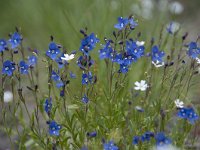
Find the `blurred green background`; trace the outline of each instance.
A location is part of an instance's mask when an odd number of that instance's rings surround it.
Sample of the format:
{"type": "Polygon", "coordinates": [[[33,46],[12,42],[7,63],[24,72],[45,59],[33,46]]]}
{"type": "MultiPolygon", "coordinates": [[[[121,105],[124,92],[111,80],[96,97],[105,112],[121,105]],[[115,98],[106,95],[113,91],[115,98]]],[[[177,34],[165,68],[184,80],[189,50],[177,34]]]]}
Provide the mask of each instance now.
{"type": "MultiPolygon", "coordinates": [[[[182,32],[189,31],[189,40],[195,40],[200,30],[200,12],[199,8],[200,4],[200,0],[181,0],[177,1],[167,0],[0,0],[0,38],[4,38],[8,39],[8,34],[15,31],[15,27],[19,27],[23,35],[26,48],[29,47],[37,49],[43,53],[47,50],[50,39],[50,35],[53,35],[56,42],[61,44],[70,51],[74,50],[78,50],[82,36],[79,32],[80,29],[87,27],[88,29],[88,33],[93,32],[103,41],[103,37],[111,37],[114,26],[117,22],[117,17],[121,16],[126,17],[133,14],[140,24],[132,35],[135,38],[140,30],[142,34],[141,40],[150,41],[151,37],[153,36],[158,38],[158,36],[162,26],[166,26],[171,20],[178,21],[183,28],[182,32]],[[179,7],[179,13],[174,13],[171,7],[175,4],[179,7]]],[[[0,145],[0,149],[3,147],[2,144],[8,145],[9,141],[1,140],[0,145]]],[[[143,69],[139,72],[143,73],[143,69]]],[[[47,82],[46,80],[41,82],[47,82]]],[[[137,71],[138,76],[140,75],[137,71]]]]}
{"type": "Polygon", "coordinates": [[[79,43],[82,36],[78,31],[82,28],[87,27],[90,32],[95,32],[101,40],[105,36],[109,36],[112,32],[113,26],[117,21],[117,16],[128,16],[132,13],[138,19],[140,26],[136,29],[145,33],[144,35],[151,37],[154,33],[158,25],[167,23],[172,19],[180,21],[181,25],[193,33],[200,30],[199,24],[200,20],[198,6],[200,6],[200,0],[181,0],[179,1],[184,8],[181,14],[175,15],[169,12],[169,5],[175,1],[159,0],[42,0],[0,0],[0,18],[1,22],[0,31],[0,38],[5,37],[11,32],[14,32],[15,26],[21,28],[25,41],[30,47],[37,48],[40,50],[47,48],[49,41],[49,36],[53,34],[56,42],[61,43],[70,50],[79,48],[79,43]]]}

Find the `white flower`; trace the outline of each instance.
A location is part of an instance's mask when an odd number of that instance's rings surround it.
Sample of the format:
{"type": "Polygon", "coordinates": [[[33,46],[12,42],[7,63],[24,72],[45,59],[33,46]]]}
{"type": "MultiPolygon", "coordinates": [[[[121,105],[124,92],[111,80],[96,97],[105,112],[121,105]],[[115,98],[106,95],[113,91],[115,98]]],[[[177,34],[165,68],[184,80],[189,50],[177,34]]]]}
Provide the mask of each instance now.
{"type": "Polygon", "coordinates": [[[136,41],[136,45],[138,46],[142,46],[146,43],[143,41],[136,41]]]}
{"type": "Polygon", "coordinates": [[[9,91],[5,91],[4,94],[4,102],[7,103],[12,101],[13,99],[13,93],[9,91]]]}
{"type": "Polygon", "coordinates": [[[152,64],[156,67],[158,68],[164,66],[164,62],[155,61],[157,62],[152,61],[152,64]]]}
{"type": "Polygon", "coordinates": [[[64,57],[61,57],[62,60],[68,61],[74,59],[75,54],[69,54],[71,55],[67,54],[64,54],[64,57]]]}
{"type": "Polygon", "coordinates": [[[184,103],[178,99],[176,99],[175,102],[175,104],[177,108],[183,108],[184,107],[184,103]]]}
{"type": "Polygon", "coordinates": [[[141,80],[140,82],[136,81],[135,84],[135,85],[134,89],[137,90],[145,91],[148,87],[148,85],[147,85],[145,80],[141,80]]]}
{"type": "Polygon", "coordinates": [[[197,56],[196,60],[197,64],[200,64],[200,60],[197,56]]]}
{"type": "Polygon", "coordinates": [[[167,29],[173,34],[177,32],[180,28],[180,23],[174,21],[172,22],[167,25],[167,29]]]}
{"type": "Polygon", "coordinates": [[[169,9],[171,13],[177,14],[181,14],[182,13],[184,9],[183,5],[179,2],[177,1],[172,2],[169,6],[169,9]]]}

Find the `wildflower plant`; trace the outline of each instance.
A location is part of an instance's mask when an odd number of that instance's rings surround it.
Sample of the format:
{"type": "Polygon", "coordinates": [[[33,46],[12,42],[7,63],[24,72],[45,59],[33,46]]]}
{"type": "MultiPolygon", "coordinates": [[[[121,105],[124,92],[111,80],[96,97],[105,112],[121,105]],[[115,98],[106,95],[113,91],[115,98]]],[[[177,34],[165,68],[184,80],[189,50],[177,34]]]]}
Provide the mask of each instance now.
{"type": "Polygon", "coordinates": [[[80,40],[80,46],[75,47],[76,51],[70,51],[61,44],[57,44],[56,37],[51,36],[49,45],[46,45],[46,52],[35,50],[27,51],[23,44],[22,34],[18,29],[10,37],[7,41],[3,39],[0,40],[1,66],[1,100],[2,128],[10,140],[12,149],[16,144],[19,149],[27,149],[31,148],[44,149],[102,149],[106,150],[131,149],[138,149],[142,150],[154,147],[159,148],[174,145],[181,148],[186,148],[188,143],[194,144],[197,135],[192,134],[194,130],[199,123],[199,105],[193,105],[191,90],[199,75],[198,70],[199,65],[198,61],[200,53],[198,38],[193,43],[186,40],[188,34],[181,35],[178,30],[172,33],[171,24],[166,29],[162,28],[159,37],[148,40],[142,39],[141,32],[136,33],[135,29],[141,24],[132,16],[128,17],[119,17],[117,23],[113,23],[114,30],[111,36],[101,39],[94,33],[88,33],[87,29],[81,29],[80,32],[82,36],[80,40]],[[5,85],[10,86],[13,97],[13,102],[6,103],[4,100],[5,85]],[[9,126],[7,121],[10,116],[13,121],[13,126],[9,126]],[[28,98],[34,103],[29,109],[28,98]],[[172,43],[168,42],[169,37],[173,39],[172,43]],[[13,141],[13,136],[17,136],[17,140],[13,141]]]}

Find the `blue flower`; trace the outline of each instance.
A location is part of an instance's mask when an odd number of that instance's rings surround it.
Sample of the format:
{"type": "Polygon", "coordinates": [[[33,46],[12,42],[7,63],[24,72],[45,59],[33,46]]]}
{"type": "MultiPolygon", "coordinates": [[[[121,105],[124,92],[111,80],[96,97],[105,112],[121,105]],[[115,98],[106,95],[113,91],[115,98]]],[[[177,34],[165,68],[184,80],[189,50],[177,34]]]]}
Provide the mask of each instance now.
{"type": "Polygon", "coordinates": [[[52,59],[53,60],[55,60],[59,54],[60,53],[60,49],[58,47],[56,43],[52,42],[49,44],[49,48],[46,52],[46,55],[52,59]]]}
{"type": "Polygon", "coordinates": [[[141,137],[139,136],[134,136],[133,139],[132,144],[135,145],[139,144],[140,140],[141,142],[141,137]]]}
{"type": "MultiPolygon", "coordinates": [[[[114,27],[120,30],[124,29],[128,24],[129,22],[128,18],[118,17],[118,23],[114,25],[114,27]]],[[[130,22],[133,23],[133,21],[130,22]]]]}
{"type": "Polygon", "coordinates": [[[52,71],[51,78],[52,80],[56,82],[56,87],[59,88],[63,87],[64,85],[64,84],[59,75],[57,75],[59,74],[54,71],[52,71]]]}
{"type": "Polygon", "coordinates": [[[129,20],[130,28],[133,29],[138,25],[132,16],[130,19],[129,17],[129,20]]]}
{"type": "Polygon", "coordinates": [[[187,53],[191,58],[195,59],[199,56],[200,52],[200,48],[198,47],[196,42],[192,42],[188,45],[188,49],[187,53]]]}
{"type": "Polygon", "coordinates": [[[103,45],[103,48],[99,50],[99,55],[100,59],[106,59],[107,58],[112,59],[114,54],[113,55],[114,51],[111,46],[110,43],[112,42],[109,41],[105,44],[107,45],[103,45]]]}
{"type": "Polygon", "coordinates": [[[96,43],[100,42],[99,41],[98,37],[97,39],[94,33],[91,33],[91,34],[87,36],[83,39],[82,39],[80,48],[79,48],[81,52],[82,52],[86,55],[90,54],[89,53],[89,51],[93,50],[96,45],[96,43]]]}
{"type": "Polygon", "coordinates": [[[179,108],[177,115],[179,118],[187,119],[191,124],[194,124],[197,119],[198,121],[199,117],[198,115],[197,115],[192,107],[182,107],[184,108],[179,108]]]}
{"type": "Polygon", "coordinates": [[[82,101],[85,105],[86,104],[90,101],[89,100],[88,98],[85,93],[84,96],[82,97],[82,101]]]}
{"type": "Polygon", "coordinates": [[[55,81],[57,81],[61,80],[60,76],[54,71],[52,71],[51,78],[52,79],[55,81]]]}
{"type": "Polygon", "coordinates": [[[123,63],[124,64],[120,64],[120,72],[124,74],[128,72],[129,66],[127,64],[123,63]]]}
{"type": "Polygon", "coordinates": [[[49,134],[52,136],[59,136],[59,133],[62,127],[60,127],[62,126],[58,124],[54,121],[50,121],[48,122],[49,126],[49,134]]]}
{"type": "Polygon", "coordinates": [[[92,83],[92,81],[93,77],[91,72],[86,73],[88,74],[84,73],[82,75],[82,84],[85,85],[85,84],[88,85],[88,83],[92,83]]]}
{"type": "Polygon", "coordinates": [[[152,61],[157,62],[158,61],[159,62],[163,62],[163,60],[162,60],[165,55],[165,52],[159,50],[158,46],[153,46],[151,55],[152,59],[152,61]]]}
{"type": "Polygon", "coordinates": [[[64,90],[61,90],[60,92],[60,96],[63,97],[64,97],[65,93],[64,90]]]}
{"type": "Polygon", "coordinates": [[[103,144],[104,150],[118,150],[120,149],[116,146],[115,145],[113,141],[108,141],[110,142],[106,143],[103,144]]]}
{"type": "Polygon", "coordinates": [[[6,40],[2,39],[0,39],[0,52],[2,52],[7,49],[7,44],[6,40]]]}
{"type": "Polygon", "coordinates": [[[128,55],[133,55],[138,59],[143,56],[144,56],[144,52],[145,48],[144,46],[137,46],[136,42],[135,42],[131,40],[129,41],[127,41],[126,44],[126,50],[128,55]]]}
{"type": "Polygon", "coordinates": [[[88,131],[87,136],[93,138],[91,137],[96,137],[97,136],[97,132],[95,131],[91,132],[89,132],[88,131]]]}
{"type": "Polygon", "coordinates": [[[145,132],[141,137],[142,141],[150,141],[151,137],[154,137],[154,133],[149,131],[145,132]]]}
{"type": "Polygon", "coordinates": [[[15,63],[8,60],[7,60],[3,63],[2,74],[8,74],[6,75],[11,76],[13,73],[15,69],[15,63]]]}
{"type": "Polygon", "coordinates": [[[119,64],[123,64],[124,63],[123,56],[121,53],[120,53],[116,54],[116,55],[113,59],[112,61],[118,63],[119,64]]]}
{"type": "Polygon", "coordinates": [[[51,99],[46,99],[44,104],[44,108],[45,112],[49,115],[51,111],[52,107],[52,99],[50,98],[51,99]]]}
{"type": "Polygon", "coordinates": [[[11,48],[13,49],[17,47],[21,44],[22,39],[21,35],[17,32],[15,32],[15,33],[11,35],[11,37],[8,42],[11,44],[11,48]]]}
{"type": "Polygon", "coordinates": [[[164,133],[162,132],[160,132],[156,134],[155,137],[157,147],[162,147],[163,146],[170,145],[172,142],[170,138],[166,137],[164,133]]]}
{"type": "Polygon", "coordinates": [[[74,73],[70,71],[69,76],[70,74],[70,78],[75,79],[76,78],[76,74],[74,74],[74,73]]]}
{"type": "Polygon", "coordinates": [[[57,88],[60,88],[64,86],[64,84],[61,80],[57,82],[56,85],[57,88]]]}
{"type": "Polygon", "coordinates": [[[28,74],[28,70],[29,68],[28,64],[24,63],[26,62],[22,60],[23,61],[20,61],[19,65],[20,73],[23,74],[28,74]]]}
{"type": "Polygon", "coordinates": [[[34,55],[32,55],[28,57],[28,64],[30,67],[34,67],[36,65],[37,61],[37,57],[34,55]]]}
{"type": "Polygon", "coordinates": [[[142,136],[134,136],[133,139],[132,144],[135,145],[139,144],[139,142],[143,142],[148,141],[146,142],[150,141],[151,137],[154,137],[154,133],[149,131],[145,132],[142,136]]]}

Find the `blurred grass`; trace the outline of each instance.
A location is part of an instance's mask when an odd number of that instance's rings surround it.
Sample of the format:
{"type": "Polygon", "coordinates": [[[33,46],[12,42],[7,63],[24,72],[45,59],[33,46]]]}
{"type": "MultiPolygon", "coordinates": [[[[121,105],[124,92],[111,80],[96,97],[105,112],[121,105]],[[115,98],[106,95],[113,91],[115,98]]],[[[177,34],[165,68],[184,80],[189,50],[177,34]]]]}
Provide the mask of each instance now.
{"type": "MultiPolygon", "coordinates": [[[[58,43],[62,43],[65,47],[71,50],[79,47],[79,43],[82,36],[79,32],[80,29],[87,27],[89,30],[89,32],[95,32],[101,40],[105,36],[109,36],[112,32],[113,26],[117,21],[117,16],[129,16],[132,12],[132,4],[138,3],[138,0],[83,0],[45,0],[41,1],[37,0],[20,0],[16,1],[8,0],[0,0],[0,7],[1,11],[0,16],[1,23],[0,32],[0,37],[5,37],[9,32],[14,31],[14,26],[20,27],[25,38],[25,42],[27,42],[29,46],[40,49],[43,49],[47,47],[49,40],[49,36],[53,35],[58,43]]],[[[151,20],[145,22],[149,24],[145,28],[148,28],[148,32],[153,31],[152,28],[158,23],[151,20]]],[[[144,29],[144,27],[141,22],[139,29],[144,29]]],[[[140,21],[143,20],[140,16],[135,17],[140,21]]]]}

